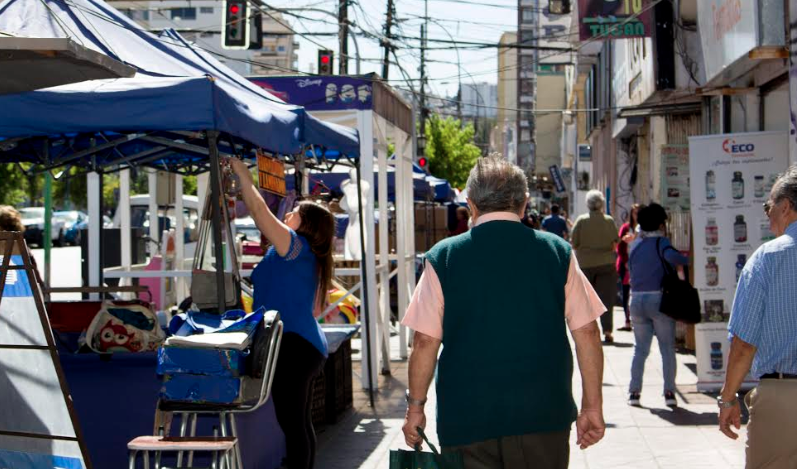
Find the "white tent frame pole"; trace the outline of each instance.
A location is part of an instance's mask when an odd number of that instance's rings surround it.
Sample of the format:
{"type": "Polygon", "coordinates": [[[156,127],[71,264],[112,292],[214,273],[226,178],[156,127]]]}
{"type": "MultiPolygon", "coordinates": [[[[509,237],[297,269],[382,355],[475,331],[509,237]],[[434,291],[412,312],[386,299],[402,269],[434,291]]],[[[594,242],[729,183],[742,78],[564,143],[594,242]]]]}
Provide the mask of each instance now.
{"type": "MultiPolygon", "coordinates": [[[[99,287],[101,279],[101,235],[102,219],[100,194],[101,186],[101,174],[94,172],[87,173],[87,183],[89,226],[88,233],[89,237],[88,241],[89,263],[89,280],[88,285],[94,287],[99,287]]],[[[91,300],[100,300],[99,293],[91,293],[89,296],[91,300]]]]}
{"type": "MultiPolygon", "coordinates": [[[[130,189],[131,185],[130,176],[130,169],[122,169],[119,175],[119,200],[117,209],[120,214],[120,221],[119,226],[120,232],[121,264],[122,269],[129,271],[132,264],[131,213],[130,200],[130,189]]],[[[121,279],[119,285],[127,285],[131,284],[130,279],[121,279]]],[[[133,294],[124,294],[127,299],[133,298],[133,294]]]]}
{"type": "Polygon", "coordinates": [[[379,313],[381,330],[380,331],[381,369],[382,375],[390,375],[390,303],[389,280],[389,235],[388,184],[387,144],[386,133],[382,128],[381,123],[387,123],[381,117],[374,115],[374,125],[376,132],[378,165],[378,203],[380,220],[379,227],[379,264],[381,268],[379,272],[380,309],[379,313]]]}
{"type": "MultiPolygon", "coordinates": [[[[157,195],[157,172],[153,169],[147,169],[148,182],[149,204],[149,237],[157,243],[160,239],[159,224],[157,195]]],[[[153,253],[151,257],[153,257],[158,250],[152,245],[149,253],[153,253]]]]}
{"type": "Polygon", "coordinates": [[[369,188],[369,193],[364,194],[368,203],[361,207],[363,218],[363,229],[365,249],[361,262],[366,269],[362,280],[368,294],[367,302],[363,301],[364,311],[368,316],[367,327],[363,328],[363,339],[367,343],[362,347],[363,359],[363,369],[361,376],[363,388],[373,390],[379,388],[376,373],[378,365],[378,358],[376,316],[378,312],[378,308],[375,267],[376,263],[374,241],[375,237],[374,214],[374,207],[372,195],[374,184],[373,169],[373,157],[374,153],[373,142],[373,111],[369,110],[357,111],[357,126],[360,137],[360,150],[359,167],[361,181],[367,183],[369,188]]]}
{"type": "MultiPolygon", "coordinates": [[[[183,176],[180,174],[175,174],[175,199],[174,203],[175,219],[175,244],[173,270],[177,271],[184,269],[185,243],[184,235],[185,231],[183,211],[183,195],[184,191],[183,176]]],[[[185,280],[182,278],[173,278],[173,286],[175,297],[178,301],[183,298],[186,290],[185,285],[185,280]]]]}
{"type": "MultiPolygon", "coordinates": [[[[409,304],[407,277],[408,277],[407,248],[406,244],[408,239],[407,228],[408,210],[412,209],[412,191],[408,193],[407,176],[408,167],[407,166],[408,160],[405,156],[408,138],[403,138],[402,132],[394,132],[396,145],[396,201],[395,205],[396,227],[396,246],[398,279],[397,284],[399,331],[399,350],[400,358],[405,360],[408,356],[407,337],[407,327],[400,325],[409,304]]],[[[411,161],[409,159],[409,174],[412,175],[411,161]]]]}

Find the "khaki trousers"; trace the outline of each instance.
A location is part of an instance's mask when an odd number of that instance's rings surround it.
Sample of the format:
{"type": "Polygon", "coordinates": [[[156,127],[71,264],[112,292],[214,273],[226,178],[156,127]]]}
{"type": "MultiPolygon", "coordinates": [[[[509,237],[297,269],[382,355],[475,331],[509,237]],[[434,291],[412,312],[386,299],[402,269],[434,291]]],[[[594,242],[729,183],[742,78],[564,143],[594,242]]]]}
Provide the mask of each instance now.
{"type": "Polygon", "coordinates": [[[463,455],[464,469],[567,469],[569,462],[569,442],[570,430],[561,432],[539,433],[506,437],[479,442],[464,446],[450,447],[443,447],[443,452],[459,451],[463,455]]]}
{"type": "Polygon", "coordinates": [[[747,427],[746,460],[746,469],[790,469],[797,468],[797,380],[762,379],[757,387],[745,396],[745,401],[749,410],[750,417],[747,427]]]}

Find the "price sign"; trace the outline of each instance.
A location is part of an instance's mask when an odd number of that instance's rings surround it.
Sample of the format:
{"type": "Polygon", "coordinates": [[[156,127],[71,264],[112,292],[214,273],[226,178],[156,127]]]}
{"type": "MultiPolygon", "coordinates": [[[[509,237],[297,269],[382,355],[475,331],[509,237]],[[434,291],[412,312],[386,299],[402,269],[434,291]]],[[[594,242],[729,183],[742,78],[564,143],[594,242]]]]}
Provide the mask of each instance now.
{"type": "Polygon", "coordinates": [[[277,159],[267,155],[260,151],[257,154],[258,178],[258,184],[260,188],[266,191],[277,195],[283,197],[287,194],[285,178],[285,166],[283,162],[277,159]]]}

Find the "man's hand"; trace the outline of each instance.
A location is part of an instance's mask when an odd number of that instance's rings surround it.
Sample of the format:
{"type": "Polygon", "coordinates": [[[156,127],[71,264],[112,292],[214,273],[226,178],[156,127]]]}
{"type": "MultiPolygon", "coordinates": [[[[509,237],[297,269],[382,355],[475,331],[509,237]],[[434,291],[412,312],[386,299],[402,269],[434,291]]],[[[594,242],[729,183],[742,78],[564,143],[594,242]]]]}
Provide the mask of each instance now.
{"type": "Polygon", "coordinates": [[[741,426],[741,405],[737,402],[734,406],[727,408],[720,409],[719,418],[719,430],[728,437],[734,440],[738,439],[739,435],[731,430],[731,425],[739,430],[741,426]]]}
{"type": "Polygon", "coordinates": [[[576,420],[577,438],[577,443],[580,447],[583,450],[599,442],[604,436],[606,427],[601,410],[582,410],[576,420]]]}
{"type": "Polygon", "coordinates": [[[412,448],[418,447],[422,449],[422,437],[417,433],[417,428],[425,429],[426,425],[426,417],[423,408],[418,408],[415,406],[410,406],[407,411],[405,417],[405,421],[402,429],[405,437],[405,441],[408,446],[412,448]]]}

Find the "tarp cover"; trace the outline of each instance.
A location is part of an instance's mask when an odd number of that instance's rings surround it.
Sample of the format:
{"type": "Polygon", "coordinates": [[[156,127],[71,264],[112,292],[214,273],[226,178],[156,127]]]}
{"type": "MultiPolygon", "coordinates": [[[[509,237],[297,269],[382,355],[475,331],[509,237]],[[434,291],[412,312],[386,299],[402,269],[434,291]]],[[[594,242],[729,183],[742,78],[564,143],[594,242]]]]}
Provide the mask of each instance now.
{"type": "MultiPolygon", "coordinates": [[[[233,72],[210,55],[187,42],[172,30],[158,37],[146,31],[106,3],[92,0],[0,0],[0,30],[13,35],[32,37],[69,37],[85,47],[98,51],[137,69],[136,78],[91,81],[0,97],[0,138],[54,135],[75,132],[115,132],[173,130],[218,130],[244,139],[259,146],[278,153],[298,153],[306,142],[332,148],[354,156],[358,149],[356,131],[324,123],[308,116],[303,108],[288,104],[233,72]]],[[[13,156],[0,153],[0,160],[13,156]]]]}

